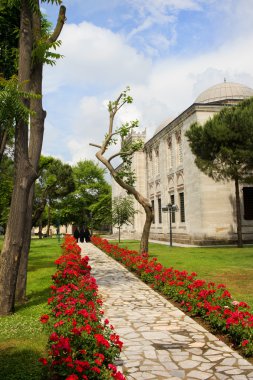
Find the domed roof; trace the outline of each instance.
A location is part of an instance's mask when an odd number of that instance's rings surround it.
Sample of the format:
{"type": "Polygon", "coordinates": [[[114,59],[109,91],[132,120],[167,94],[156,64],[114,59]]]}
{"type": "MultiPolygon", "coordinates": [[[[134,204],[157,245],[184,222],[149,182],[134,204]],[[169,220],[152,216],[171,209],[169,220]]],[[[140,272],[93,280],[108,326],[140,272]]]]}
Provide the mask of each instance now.
{"type": "Polygon", "coordinates": [[[196,99],[194,103],[212,103],[224,100],[242,100],[249,97],[253,96],[253,89],[244,85],[237,83],[229,82],[225,82],[215,85],[209,88],[200,94],[196,99]]]}
{"type": "Polygon", "coordinates": [[[173,119],[173,117],[170,117],[165,120],[159,125],[158,126],[155,130],[154,135],[155,135],[168,125],[173,119]]]}

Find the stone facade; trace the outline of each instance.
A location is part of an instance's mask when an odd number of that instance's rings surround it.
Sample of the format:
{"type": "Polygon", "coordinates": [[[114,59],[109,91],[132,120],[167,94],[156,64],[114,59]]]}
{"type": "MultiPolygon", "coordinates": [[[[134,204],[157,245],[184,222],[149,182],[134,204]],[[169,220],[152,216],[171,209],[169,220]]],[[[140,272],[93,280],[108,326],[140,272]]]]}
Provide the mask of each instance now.
{"type": "MultiPolygon", "coordinates": [[[[200,95],[193,104],[176,118],[157,129],[155,135],[145,143],[143,150],[134,154],[132,166],[137,178],[136,187],[142,194],[150,199],[154,209],[154,221],[151,227],[150,238],[161,240],[169,240],[169,213],[163,212],[162,207],[171,203],[177,205],[178,211],[171,215],[173,241],[190,244],[217,244],[237,241],[236,228],[235,197],[234,183],[228,182],[216,182],[199,171],[194,162],[194,158],[186,138],[185,133],[192,123],[197,122],[202,124],[216,113],[220,111],[222,107],[234,104],[243,99],[253,95],[253,89],[237,84],[224,82],[207,90],[200,95]]],[[[126,226],[123,230],[128,237],[139,238],[141,234],[145,216],[140,205],[136,203],[136,208],[139,212],[136,215],[132,226],[126,226]]],[[[244,241],[253,241],[253,220],[244,220],[244,213],[245,201],[241,190],[242,202],[242,214],[243,236],[244,241]]],[[[124,191],[113,181],[113,197],[124,195],[124,191]]],[[[146,138],[144,134],[132,135],[132,138],[146,138]]],[[[240,186],[242,191],[244,186],[240,186]]]]}

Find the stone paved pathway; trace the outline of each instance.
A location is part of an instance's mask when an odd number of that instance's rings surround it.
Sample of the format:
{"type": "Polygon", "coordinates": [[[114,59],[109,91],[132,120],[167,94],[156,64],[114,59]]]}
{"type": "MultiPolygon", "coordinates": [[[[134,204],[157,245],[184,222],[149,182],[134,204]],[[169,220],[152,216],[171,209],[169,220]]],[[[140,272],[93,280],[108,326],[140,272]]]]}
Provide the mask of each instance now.
{"type": "Polygon", "coordinates": [[[186,315],[128,271],[120,264],[109,257],[90,243],[79,243],[84,254],[89,255],[92,268],[92,275],[96,278],[104,304],[105,315],[114,327],[124,344],[120,359],[116,364],[125,375],[127,380],[160,379],[176,380],[180,379],[195,380],[224,380],[228,379],[239,380],[253,380],[253,366],[246,360],[186,315]]]}

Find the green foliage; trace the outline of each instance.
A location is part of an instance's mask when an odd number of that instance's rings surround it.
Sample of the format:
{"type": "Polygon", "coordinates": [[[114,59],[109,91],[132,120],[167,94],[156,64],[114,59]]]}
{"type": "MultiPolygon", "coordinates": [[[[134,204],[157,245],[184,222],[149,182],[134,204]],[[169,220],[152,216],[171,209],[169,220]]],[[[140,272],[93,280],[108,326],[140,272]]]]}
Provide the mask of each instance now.
{"type": "Polygon", "coordinates": [[[125,103],[130,104],[133,102],[133,98],[127,93],[130,91],[130,87],[128,85],[125,90],[121,93],[118,99],[114,101],[109,101],[108,106],[108,110],[111,114],[111,112],[115,112],[116,113],[118,109],[122,107],[125,103]]]}
{"type": "Polygon", "coordinates": [[[12,191],[13,187],[14,166],[12,160],[6,156],[2,160],[0,168],[0,225],[4,227],[5,228],[6,226],[8,217],[12,191]]]}
{"type": "Polygon", "coordinates": [[[39,63],[48,64],[52,66],[56,64],[56,60],[62,58],[63,56],[55,52],[57,48],[61,46],[61,41],[59,40],[52,42],[51,42],[49,38],[51,33],[52,25],[42,14],[41,19],[41,33],[42,37],[38,39],[37,38],[35,43],[34,43],[32,55],[32,60],[33,64],[39,63]]]}
{"type": "Polygon", "coordinates": [[[39,96],[33,93],[30,93],[23,91],[23,84],[18,82],[18,78],[16,76],[12,76],[12,78],[8,80],[1,78],[0,79],[0,133],[4,129],[11,130],[16,120],[22,120],[28,123],[29,116],[32,112],[24,104],[22,100],[24,98],[26,99],[39,98],[39,96]]]}
{"type": "Polygon", "coordinates": [[[125,224],[127,225],[132,224],[132,221],[133,217],[137,211],[136,210],[135,211],[133,198],[130,196],[128,196],[124,197],[115,197],[112,203],[112,224],[118,228],[125,224]]]}
{"type": "Polygon", "coordinates": [[[72,169],[70,165],[62,163],[59,159],[56,159],[52,157],[47,157],[41,156],[40,160],[39,169],[39,176],[36,182],[35,187],[34,212],[33,210],[33,223],[36,223],[38,219],[42,214],[47,204],[48,205],[53,206],[57,208],[57,206],[63,197],[74,191],[75,186],[72,169]]]}
{"type": "Polygon", "coordinates": [[[144,142],[140,139],[133,139],[132,136],[133,130],[139,126],[138,120],[134,120],[130,122],[122,123],[120,127],[114,127],[114,118],[118,111],[126,104],[130,104],[133,102],[133,98],[127,93],[131,90],[128,86],[119,96],[115,101],[110,101],[108,105],[108,109],[110,116],[110,120],[108,133],[105,136],[104,140],[102,144],[102,151],[104,152],[112,145],[121,144],[121,147],[118,153],[114,154],[107,160],[111,165],[111,161],[117,157],[120,157],[121,159],[120,169],[117,169],[116,179],[119,178],[128,185],[134,186],[135,180],[135,176],[133,171],[131,167],[133,154],[137,151],[143,149],[144,142]]]}
{"type": "Polygon", "coordinates": [[[66,196],[57,206],[57,212],[61,223],[67,224],[68,223],[74,223],[78,225],[92,225],[96,228],[98,228],[102,225],[110,224],[111,202],[110,198],[111,196],[111,186],[106,181],[104,177],[105,175],[105,170],[101,168],[91,160],[85,160],[83,161],[79,161],[73,168],[73,172],[75,184],[75,191],[66,196]]]}
{"type": "Polygon", "coordinates": [[[101,194],[97,201],[92,204],[89,208],[92,213],[92,224],[97,228],[103,228],[107,227],[107,230],[110,225],[111,225],[112,219],[112,204],[111,189],[109,185],[108,186],[108,192],[104,194],[101,194]]]}
{"type": "Polygon", "coordinates": [[[186,133],[192,151],[196,157],[195,161],[200,170],[201,170],[209,176],[218,181],[225,180],[237,179],[242,182],[253,182],[253,177],[252,173],[253,165],[253,97],[244,101],[237,106],[225,108],[201,126],[196,123],[192,125],[186,133]]]}
{"type": "Polygon", "coordinates": [[[16,7],[12,8],[4,6],[1,0],[0,5],[0,75],[7,79],[11,78],[15,74],[17,74],[17,63],[18,41],[19,37],[18,32],[20,21],[20,10],[16,7]]]}

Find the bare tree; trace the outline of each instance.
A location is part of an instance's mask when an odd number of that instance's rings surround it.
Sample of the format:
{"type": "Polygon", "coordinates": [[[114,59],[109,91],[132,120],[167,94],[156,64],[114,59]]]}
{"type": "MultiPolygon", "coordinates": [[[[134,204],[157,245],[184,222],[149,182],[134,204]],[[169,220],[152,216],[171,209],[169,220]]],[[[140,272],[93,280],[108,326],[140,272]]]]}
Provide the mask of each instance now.
{"type": "Polygon", "coordinates": [[[153,216],[152,206],[149,200],[142,195],[135,187],[134,184],[135,180],[133,171],[131,169],[131,160],[134,153],[143,148],[143,141],[129,142],[128,136],[134,128],[138,127],[138,121],[133,121],[129,123],[122,124],[121,127],[115,129],[114,125],[115,117],[118,112],[125,104],[129,104],[133,101],[132,97],[128,95],[129,88],[123,91],[115,101],[110,101],[108,106],[109,116],[109,122],[108,131],[101,145],[95,144],[89,144],[100,149],[96,152],[96,156],[107,168],[114,179],[128,194],[132,194],[137,201],[139,202],[144,209],[146,217],[140,243],[140,253],[148,253],[148,248],[149,234],[153,216]],[[121,147],[118,152],[111,155],[110,157],[106,158],[105,154],[109,147],[117,142],[120,137],[121,141],[121,147]],[[112,160],[119,157],[122,159],[122,164],[120,170],[116,170],[112,163],[112,160]]]}

